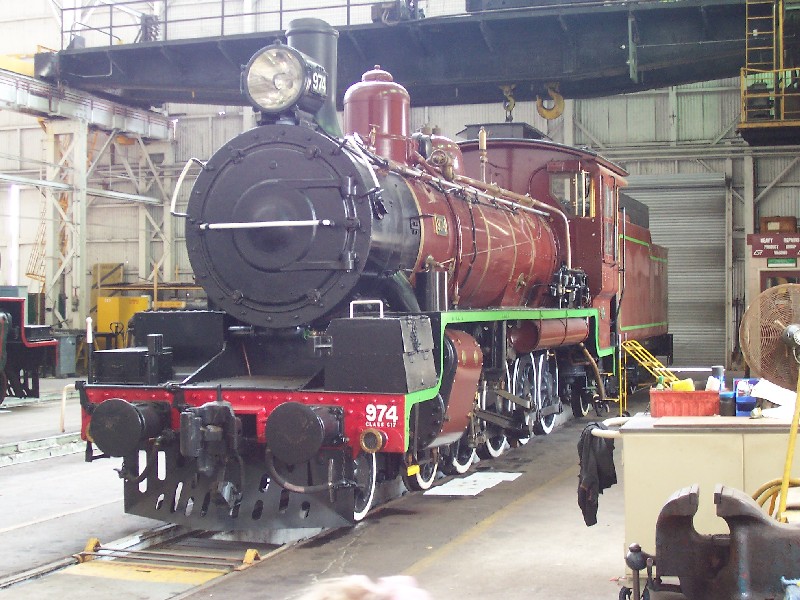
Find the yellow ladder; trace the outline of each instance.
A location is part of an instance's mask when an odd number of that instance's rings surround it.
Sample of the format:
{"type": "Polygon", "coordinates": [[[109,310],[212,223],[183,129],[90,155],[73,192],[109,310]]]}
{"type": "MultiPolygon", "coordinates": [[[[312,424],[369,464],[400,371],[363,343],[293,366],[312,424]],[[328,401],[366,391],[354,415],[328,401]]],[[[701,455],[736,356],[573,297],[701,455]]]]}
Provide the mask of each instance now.
{"type": "Polygon", "coordinates": [[[771,71],[782,67],[778,64],[781,57],[775,52],[780,43],[779,32],[781,21],[782,2],[774,0],[746,0],[746,66],[747,70],[771,71]]]}
{"type": "Polygon", "coordinates": [[[46,276],[45,259],[47,202],[46,198],[42,198],[39,222],[35,240],[31,252],[26,269],[26,276],[31,279],[40,283],[43,291],[46,276]]]}
{"type": "Polygon", "coordinates": [[[636,340],[627,340],[621,343],[626,355],[626,363],[628,356],[632,358],[643,368],[656,378],[660,376],[664,378],[664,382],[667,383],[678,381],[678,377],[665,366],[653,355],[636,340]]]}

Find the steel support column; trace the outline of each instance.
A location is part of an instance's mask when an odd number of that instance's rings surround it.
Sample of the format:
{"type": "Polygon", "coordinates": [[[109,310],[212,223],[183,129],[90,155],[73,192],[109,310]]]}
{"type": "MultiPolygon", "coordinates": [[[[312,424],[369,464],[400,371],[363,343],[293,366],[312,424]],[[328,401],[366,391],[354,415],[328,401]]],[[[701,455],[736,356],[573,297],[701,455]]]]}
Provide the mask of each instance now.
{"type": "Polygon", "coordinates": [[[169,213],[173,182],[171,175],[167,174],[159,165],[174,165],[174,146],[168,142],[158,142],[146,144],[141,138],[136,138],[141,155],[139,167],[141,176],[137,186],[140,191],[160,198],[162,202],[161,207],[149,206],[140,206],[139,211],[140,228],[139,275],[142,279],[150,281],[157,277],[160,281],[174,281],[176,259],[174,231],[174,219],[169,213]],[[162,243],[160,257],[156,258],[153,246],[154,242],[162,243]],[[157,153],[162,156],[157,165],[153,158],[157,153]]]}
{"type": "MultiPolygon", "coordinates": [[[[729,158],[724,161],[726,182],[725,217],[725,271],[726,275],[725,296],[725,320],[726,324],[733,324],[733,317],[733,231],[733,160],[729,158]]],[[[729,325],[725,327],[726,358],[726,368],[731,368],[734,337],[733,328],[729,325]]]]}
{"type": "Polygon", "coordinates": [[[63,183],[71,187],[71,191],[63,191],[47,188],[47,219],[45,300],[51,323],[55,326],[78,329],[82,328],[89,308],[86,304],[89,286],[86,259],[87,175],[88,124],[83,120],[48,121],[46,144],[47,180],[63,183]]]}
{"type": "MultiPolygon", "coordinates": [[[[756,185],[755,166],[753,156],[750,152],[744,154],[742,167],[743,187],[743,219],[745,236],[749,235],[754,233],[754,212],[756,201],[756,185]]],[[[745,261],[745,278],[746,282],[744,304],[746,308],[760,293],[760,283],[757,277],[752,277],[753,269],[753,259],[751,249],[746,247],[744,255],[745,261]]]]}

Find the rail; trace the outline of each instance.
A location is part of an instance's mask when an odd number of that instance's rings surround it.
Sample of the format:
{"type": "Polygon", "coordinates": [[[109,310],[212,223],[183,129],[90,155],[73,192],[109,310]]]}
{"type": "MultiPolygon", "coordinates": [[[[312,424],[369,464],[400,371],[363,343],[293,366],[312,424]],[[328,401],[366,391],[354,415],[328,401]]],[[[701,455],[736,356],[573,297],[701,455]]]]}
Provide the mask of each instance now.
{"type": "MultiPolygon", "coordinates": [[[[269,3],[270,9],[247,9],[257,3],[246,0],[220,0],[182,4],[144,0],[99,0],[90,6],[61,8],[61,49],[147,42],[284,30],[292,19],[307,17],[323,18],[334,26],[346,26],[382,21],[387,23],[418,18],[424,15],[423,8],[413,8],[414,3],[367,0],[321,0],[299,3],[280,0],[269,3]]],[[[463,13],[463,2],[442,0],[437,3],[446,14],[463,13]]]]}
{"type": "MultiPolygon", "coordinates": [[[[320,18],[337,27],[381,22],[388,25],[425,18],[460,16],[483,11],[499,13],[523,10],[548,11],[557,6],[560,10],[573,8],[590,9],[615,5],[626,6],[655,6],[663,4],[664,0],[533,0],[521,4],[487,3],[487,8],[461,0],[307,0],[299,3],[280,0],[262,3],[269,9],[252,9],[259,4],[256,0],[197,0],[190,2],[139,0],[95,0],[87,6],[64,7],[60,9],[61,35],[61,50],[67,49],[113,45],[266,32],[283,31],[292,19],[308,17],[320,18]]],[[[716,0],[723,3],[734,3],[741,0],[716,0]]]]}

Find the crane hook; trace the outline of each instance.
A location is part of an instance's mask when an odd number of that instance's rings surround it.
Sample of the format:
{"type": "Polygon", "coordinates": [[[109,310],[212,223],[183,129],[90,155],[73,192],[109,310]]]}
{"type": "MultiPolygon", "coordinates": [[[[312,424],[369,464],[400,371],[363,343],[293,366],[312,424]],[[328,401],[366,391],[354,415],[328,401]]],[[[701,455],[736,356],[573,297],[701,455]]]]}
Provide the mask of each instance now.
{"type": "Polygon", "coordinates": [[[540,116],[548,120],[555,119],[562,115],[564,108],[564,97],[558,93],[559,83],[551,83],[546,85],[546,89],[549,96],[553,102],[553,106],[550,108],[546,108],[541,97],[537,95],[536,102],[537,111],[540,116]]]}
{"type": "Polygon", "coordinates": [[[516,86],[515,84],[499,86],[505,98],[503,104],[506,114],[505,122],[513,122],[513,117],[512,113],[516,103],[513,93],[516,86]]]}

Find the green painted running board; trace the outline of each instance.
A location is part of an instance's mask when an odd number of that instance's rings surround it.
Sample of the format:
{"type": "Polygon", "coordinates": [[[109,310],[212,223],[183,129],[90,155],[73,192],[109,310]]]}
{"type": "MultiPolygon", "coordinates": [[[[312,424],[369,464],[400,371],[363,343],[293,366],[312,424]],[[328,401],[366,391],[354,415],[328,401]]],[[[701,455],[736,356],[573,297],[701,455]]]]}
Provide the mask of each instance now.
{"type": "MultiPolygon", "coordinates": [[[[594,328],[595,353],[599,358],[613,354],[615,347],[600,348],[597,344],[598,336],[598,309],[593,308],[575,309],[558,309],[504,308],[500,309],[454,310],[441,313],[441,328],[438,332],[440,349],[439,364],[443,361],[442,353],[444,333],[448,325],[522,320],[534,321],[543,320],[573,318],[588,318],[590,322],[590,328],[594,328]]],[[[441,384],[441,374],[436,386],[405,395],[405,428],[406,450],[408,449],[410,411],[414,404],[433,398],[438,394],[441,384]]]]}

